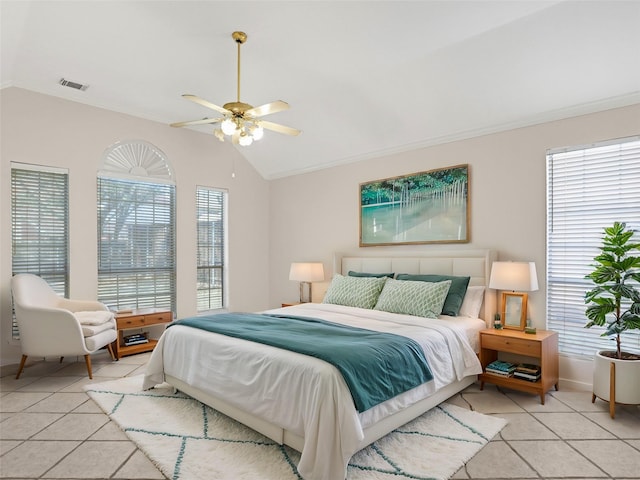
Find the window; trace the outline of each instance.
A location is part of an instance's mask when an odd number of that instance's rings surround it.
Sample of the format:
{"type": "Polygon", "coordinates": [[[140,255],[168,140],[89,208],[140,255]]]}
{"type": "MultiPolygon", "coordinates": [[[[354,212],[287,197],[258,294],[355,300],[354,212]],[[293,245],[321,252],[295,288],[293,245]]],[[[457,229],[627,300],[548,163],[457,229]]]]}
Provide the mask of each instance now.
{"type": "MultiPolygon", "coordinates": [[[[629,228],[640,231],[640,136],[583,147],[551,151],[547,154],[547,175],[548,179],[547,204],[547,314],[548,328],[559,332],[559,348],[561,352],[592,356],[595,351],[603,349],[614,349],[615,345],[609,338],[599,336],[605,329],[600,327],[584,328],[586,322],[584,296],[594,285],[584,278],[591,270],[592,260],[599,252],[604,227],[612,225],[614,221],[625,222],[629,228]]],[[[628,331],[623,334],[623,350],[640,354],[640,332],[628,331]]]]}
{"type": "Polygon", "coordinates": [[[224,293],[225,263],[226,208],[226,191],[199,186],[196,193],[197,221],[197,311],[201,312],[225,307],[224,293]]]}
{"type": "Polygon", "coordinates": [[[175,188],[172,171],[163,153],[151,144],[143,141],[126,141],[116,143],[105,151],[98,179],[98,300],[115,309],[134,308],[161,308],[176,312],[175,188]]]}
{"type": "Polygon", "coordinates": [[[175,312],[175,187],[171,185],[105,178],[98,178],[98,300],[114,308],[166,308],[175,312]]]}
{"type": "MultiPolygon", "coordinates": [[[[13,163],[11,167],[11,202],[12,248],[12,274],[30,273],[40,276],[49,283],[56,293],[68,296],[69,241],[68,236],[68,175],[67,170],[13,163]]],[[[17,325],[14,320],[12,324],[12,338],[18,338],[17,325]]]]}

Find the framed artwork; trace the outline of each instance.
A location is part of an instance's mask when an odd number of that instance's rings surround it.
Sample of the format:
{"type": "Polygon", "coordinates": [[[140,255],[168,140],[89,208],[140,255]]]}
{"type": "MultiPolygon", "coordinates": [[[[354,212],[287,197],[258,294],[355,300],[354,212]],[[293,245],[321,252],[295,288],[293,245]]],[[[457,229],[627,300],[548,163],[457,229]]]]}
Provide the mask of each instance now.
{"type": "Polygon", "coordinates": [[[468,165],[458,165],[450,167],[368,182],[360,184],[360,246],[400,245],[436,243],[465,243],[470,241],[469,226],[469,176],[468,165]]]}
{"type": "Polygon", "coordinates": [[[527,293],[520,293],[502,292],[502,318],[504,329],[513,329],[523,331],[526,326],[527,300],[527,293]]]}

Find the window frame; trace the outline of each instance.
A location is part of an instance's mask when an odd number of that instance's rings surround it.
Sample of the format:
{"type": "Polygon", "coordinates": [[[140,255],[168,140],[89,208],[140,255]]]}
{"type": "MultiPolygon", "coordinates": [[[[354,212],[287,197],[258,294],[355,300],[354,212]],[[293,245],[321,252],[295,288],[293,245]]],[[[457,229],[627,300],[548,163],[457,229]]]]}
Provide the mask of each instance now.
{"type": "MultiPolygon", "coordinates": [[[[584,294],[595,285],[584,277],[592,271],[593,258],[599,254],[604,228],[612,225],[614,221],[627,222],[627,227],[636,230],[636,240],[640,234],[640,210],[637,206],[638,190],[640,183],[640,135],[580,146],[549,150],[547,154],[547,181],[546,286],[546,308],[547,328],[559,332],[559,350],[561,354],[583,357],[592,357],[595,352],[601,350],[615,350],[615,343],[608,337],[601,337],[605,327],[584,328],[588,321],[585,312],[587,306],[584,302],[584,294]]],[[[623,350],[640,353],[640,332],[634,330],[623,333],[622,344],[623,350]]]]}
{"type": "MultiPolygon", "coordinates": [[[[70,240],[69,235],[69,169],[15,162],[10,162],[11,176],[11,222],[12,276],[21,273],[31,273],[39,276],[45,280],[58,295],[69,297],[70,240]],[[25,256],[18,253],[19,243],[29,242],[25,256]],[[26,189],[20,195],[17,191],[20,185],[26,189]],[[57,194],[61,197],[58,202],[52,203],[57,194]],[[25,238],[21,230],[28,229],[26,235],[30,238],[25,238]],[[48,211],[50,215],[45,218],[43,213],[48,211]],[[27,228],[37,224],[37,229],[27,228]],[[17,211],[22,211],[22,215],[18,215],[17,211]],[[31,254],[35,249],[36,255],[31,254]],[[36,216],[35,221],[31,213],[36,216]]],[[[19,342],[19,333],[13,310],[10,338],[15,342],[19,342]]]]}
{"type": "Polygon", "coordinates": [[[228,246],[228,190],[214,187],[196,185],[196,309],[198,314],[227,309],[228,301],[227,293],[228,277],[227,258],[228,246]],[[220,225],[206,231],[201,230],[203,226],[213,222],[208,218],[219,216],[220,225]],[[211,272],[216,272],[213,283],[220,282],[219,288],[211,288],[211,272]],[[207,222],[201,222],[200,218],[206,216],[207,222]],[[206,308],[201,307],[203,302],[207,302],[206,308]],[[206,289],[200,285],[210,285],[206,289]],[[215,230],[219,232],[216,239],[215,230]],[[202,277],[208,277],[204,281],[202,277]],[[213,263],[209,260],[213,258],[213,263]],[[220,250],[217,254],[216,249],[220,250]]]}
{"type": "Polygon", "coordinates": [[[139,308],[159,308],[171,310],[175,314],[177,309],[176,254],[176,188],[173,183],[157,181],[147,178],[127,178],[99,175],[97,180],[98,280],[98,300],[115,310],[139,308]],[[133,222],[128,223],[128,232],[117,241],[112,237],[109,244],[103,240],[109,233],[104,232],[103,217],[107,214],[100,209],[109,201],[103,198],[108,188],[113,195],[119,188],[124,189],[130,188],[136,199],[134,209],[127,213],[126,218],[133,214],[136,218],[133,222]],[[168,215],[169,220],[165,229],[162,223],[158,223],[159,228],[153,228],[156,224],[143,221],[156,218],[156,214],[163,216],[168,215]],[[168,208],[162,208],[165,202],[161,202],[157,212],[155,205],[155,195],[170,197],[168,208]],[[152,190],[154,198],[138,198],[138,190],[152,190]],[[161,291],[156,290],[158,274],[167,287],[161,291]],[[114,254],[117,242],[121,244],[123,254],[114,254]],[[166,238],[166,243],[157,240],[162,236],[166,238]],[[143,214],[137,215],[138,209],[147,211],[143,214]],[[119,259],[123,265],[117,265],[114,259],[119,259]],[[121,282],[120,278],[126,278],[127,282],[121,282]]]}

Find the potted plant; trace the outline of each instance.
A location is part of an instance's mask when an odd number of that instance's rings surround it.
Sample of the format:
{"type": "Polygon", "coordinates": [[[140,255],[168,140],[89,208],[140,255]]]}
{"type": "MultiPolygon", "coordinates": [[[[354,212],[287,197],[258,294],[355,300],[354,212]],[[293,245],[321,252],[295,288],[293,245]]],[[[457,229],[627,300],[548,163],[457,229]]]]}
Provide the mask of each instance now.
{"type": "Polygon", "coordinates": [[[638,288],[640,281],[640,244],[633,241],[635,230],[627,229],[625,223],[615,222],[612,227],[605,228],[601,253],[594,258],[593,271],[585,277],[597,285],[585,294],[586,314],[589,321],[584,327],[603,326],[607,329],[601,335],[616,338],[616,351],[598,351],[594,360],[593,394],[592,403],[597,397],[610,402],[610,414],[614,419],[616,402],[626,404],[640,404],[640,355],[622,351],[621,336],[627,330],[640,329],[640,292],[638,288]]]}

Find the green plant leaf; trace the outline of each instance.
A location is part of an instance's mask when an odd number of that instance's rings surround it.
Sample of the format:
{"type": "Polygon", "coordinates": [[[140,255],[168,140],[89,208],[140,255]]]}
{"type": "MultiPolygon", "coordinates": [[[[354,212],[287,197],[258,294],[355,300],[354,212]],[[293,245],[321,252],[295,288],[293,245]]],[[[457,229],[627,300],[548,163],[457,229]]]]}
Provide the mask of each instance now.
{"type": "Polygon", "coordinates": [[[640,281],[640,257],[637,253],[640,249],[640,243],[633,241],[635,230],[626,228],[625,222],[614,222],[613,226],[605,227],[600,252],[594,259],[593,269],[585,278],[591,280],[596,286],[585,293],[585,302],[587,306],[585,313],[588,321],[584,327],[604,326],[605,330],[600,336],[616,337],[618,354],[620,353],[620,335],[627,330],[640,329],[640,294],[638,288],[640,281]]]}

